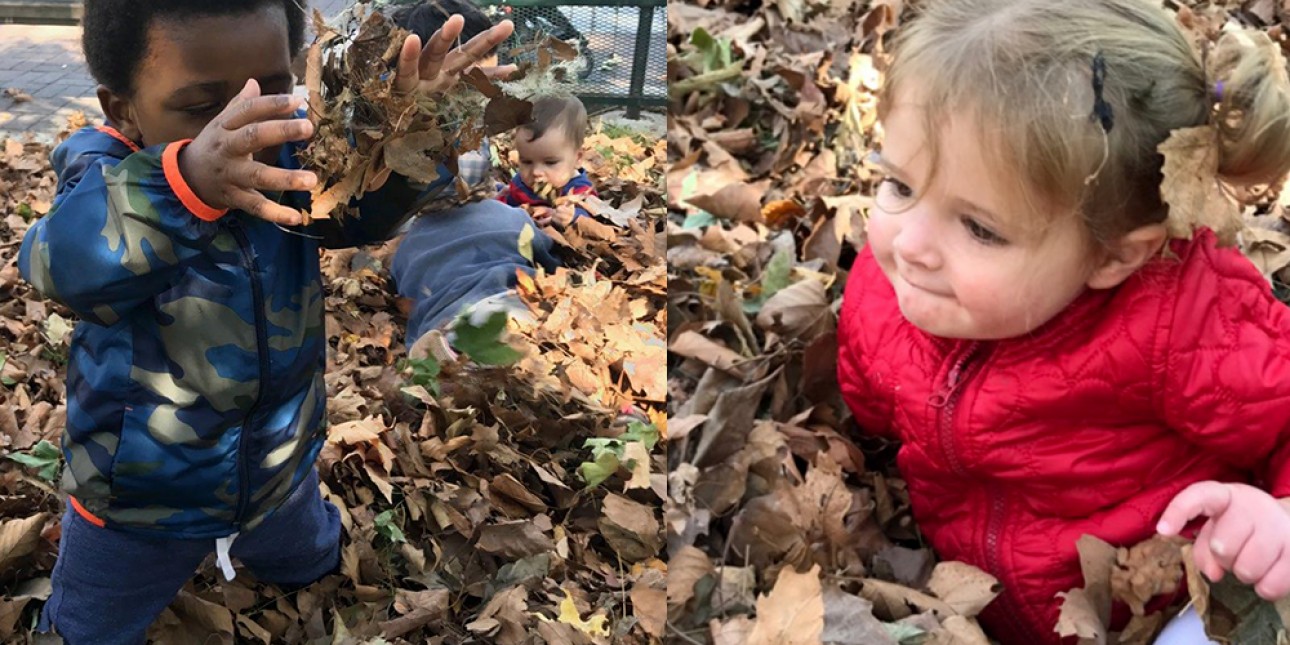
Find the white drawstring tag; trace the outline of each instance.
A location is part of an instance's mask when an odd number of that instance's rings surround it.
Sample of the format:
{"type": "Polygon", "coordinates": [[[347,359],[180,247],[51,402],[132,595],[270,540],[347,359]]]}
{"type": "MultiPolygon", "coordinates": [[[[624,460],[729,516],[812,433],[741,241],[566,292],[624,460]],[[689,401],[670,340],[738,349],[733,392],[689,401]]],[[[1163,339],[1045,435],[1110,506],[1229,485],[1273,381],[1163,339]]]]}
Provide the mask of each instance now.
{"type": "Polygon", "coordinates": [[[235,576],[234,569],[230,559],[229,552],[232,544],[239,534],[235,533],[230,535],[216,540],[216,547],[217,563],[226,581],[232,581],[235,576]]]}

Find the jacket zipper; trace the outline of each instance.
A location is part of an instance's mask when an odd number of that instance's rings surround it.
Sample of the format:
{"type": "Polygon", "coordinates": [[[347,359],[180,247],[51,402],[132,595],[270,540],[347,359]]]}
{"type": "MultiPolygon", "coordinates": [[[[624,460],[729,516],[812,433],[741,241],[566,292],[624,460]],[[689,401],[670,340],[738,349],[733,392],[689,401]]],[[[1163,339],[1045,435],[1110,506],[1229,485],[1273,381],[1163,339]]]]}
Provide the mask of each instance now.
{"type": "MultiPolygon", "coordinates": [[[[985,549],[986,561],[991,573],[1007,586],[1003,576],[1001,536],[1003,527],[1007,501],[1004,494],[1001,490],[995,490],[991,495],[991,501],[987,523],[987,533],[985,549]]],[[[1010,596],[1005,594],[998,598],[1004,606],[1001,613],[1007,616],[1015,633],[1024,636],[1029,640],[1032,636],[1029,632],[1028,625],[1018,620],[1019,613],[1018,608],[1011,606],[1010,596]]]]}
{"type": "Polygon", "coordinates": [[[260,376],[256,400],[248,410],[239,435],[238,450],[238,461],[239,491],[234,521],[239,527],[244,520],[250,498],[250,476],[246,453],[246,438],[254,413],[265,397],[267,382],[270,372],[267,336],[267,324],[266,317],[262,309],[264,301],[263,290],[248,237],[238,221],[230,218],[227,226],[237,242],[250,278],[257,340],[257,354],[260,366],[260,376]]]}
{"type": "MultiPolygon", "coordinates": [[[[968,364],[980,353],[981,343],[975,341],[967,348],[953,365],[947,375],[945,385],[929,398],[929,403],[940,410],[939,423],[939,439],[942,452],[954,473],[960,476],[967,476],[955,448],[953,434],[955,411],[962,387],[966,380],[968,364]]],[[[997,490],[991,497],[987,523],[987,532],[984,559],[993,574],[1007,586],[1002,568],[1002,548],[1001,541],[1007,500],[1002,490],[997,490]]],[[[1033,639],[1028,626],[1018,619],[1019,614],[1008,594],[1003,594],[996,600],[1003,605],[1001,613],[1006,616],[1014,632],[1028,639],[1033,639]]]]}

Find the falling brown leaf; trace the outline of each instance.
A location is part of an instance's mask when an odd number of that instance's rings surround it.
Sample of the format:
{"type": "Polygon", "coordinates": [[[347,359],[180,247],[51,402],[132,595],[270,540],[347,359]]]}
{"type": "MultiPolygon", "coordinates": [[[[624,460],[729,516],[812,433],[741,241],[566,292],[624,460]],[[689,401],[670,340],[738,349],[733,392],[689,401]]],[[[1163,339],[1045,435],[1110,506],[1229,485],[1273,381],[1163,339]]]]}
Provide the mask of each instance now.
{"type": "Polygon", "coordinates": [[[384,159],[390,170],[422,183],[431,183],[439,178],[438,167],[440,160],[433,155],[442,153],[444,143],[443,134],[434,130],[410,133],[390,141],[383,147],[384,159]]]}
{"type": "Polygon", "coordinates": [[[484,112],[485,133],[490,136],[510,131],[531,121],[532,102],[522,100],[507,96],[503,96],[494,99],[489,102],[484,112]]]}

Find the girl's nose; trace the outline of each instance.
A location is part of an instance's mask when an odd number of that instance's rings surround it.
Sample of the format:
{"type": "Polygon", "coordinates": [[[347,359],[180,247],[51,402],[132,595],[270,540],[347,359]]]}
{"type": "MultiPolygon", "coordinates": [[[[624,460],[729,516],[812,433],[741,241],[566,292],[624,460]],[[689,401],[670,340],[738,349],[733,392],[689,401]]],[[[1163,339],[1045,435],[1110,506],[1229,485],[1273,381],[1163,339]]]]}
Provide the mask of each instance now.
{"type": "Polygon", "coordinates": [[[942,258],[937,242],[937,236],[932,223],[931,217],[918,212],[917,207],[901,216],[901,225],[892,243],[893,251],[905,264],[914,266],[927,271],[935,271],[941,268],[942,258]]]}

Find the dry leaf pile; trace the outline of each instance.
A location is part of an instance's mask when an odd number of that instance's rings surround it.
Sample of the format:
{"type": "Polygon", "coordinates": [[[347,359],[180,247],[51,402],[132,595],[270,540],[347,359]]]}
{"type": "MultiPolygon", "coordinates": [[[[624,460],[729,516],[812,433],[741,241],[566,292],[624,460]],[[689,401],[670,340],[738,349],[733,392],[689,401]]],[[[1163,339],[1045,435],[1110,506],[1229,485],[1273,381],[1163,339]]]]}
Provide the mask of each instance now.
{"type": "MultiPolygon", "coordinates": [[[[668,6],[669,127],[667,184],[669,489],[664,511],[669,561],[669,634],[674,643],[775,643],[988,643],[973,617],[1000,591],[991,576],[961,563],[937,562],[919,538],[890,443],[857,435],[836,386],[836,313],[847,269],[864,241],[863,222],[879,177],[866,158],[880,137],[875,109],[891,35],[918,4],[892,0],[780,0],[749,4],[740,0],[701,0],[668,6]]],[[[1101,633],[1081,643],[1146,643],[1166,617],[1145,600],[1178,589],[1177,544],[1110,551],[1089,587],[1068,594],[1089,611],[1063,616],[1062,629],[1101,633]],[[1100,614],[1115,598],[1139,609],[1131,631],[1110,635],[1100,614]]],[[[1282,2],[1181,3],[1181,20],[1195,38],[1216,41],[1226,21],[1261,27],[1284,47],[1282,2]]],[[[1246,215],[1278,220],[1275,227],[1245,230],[1246,253],[1270,276],[1290,266],[1290,229],[1274,191],[1247,201],[1246,215]]],[[[1199,168],[1171,153],[1172,166],[1201,177],[1199,168]]],[[[1164,197],[1174,205],[1194,197],[1167,186],[1164,197]]],[[[1230,603],[1235,615],[1261,605],[1230,603]]],[[[1219,190],[1210,171],[1209,193],[1219,190]]]]}
{"type": "Polygon", "coordinates": [[[338,18],[341,24],[330,27],[316,9],[313,16],[316,38],[307,53],[306,85],[309,93],[309,117],[318,132],[301,157],[305,167],[318,173],[321,180],[313,191],[311,218],[354,216],[349,207],[350,199],[381,187],[393,171],[427,185],[439,177],[439,161],[456,157],[460,151],[477,149],[484,134],[480,113],[484,97],[464,83],[433,99],[414,93],[395,92],[393,66],[409,32],[398,27],[382,12],[368,12],[369,4],[359,3],[338,18]]]}
{"type": "MultiPolygon", "coordinates": [[[[393,247],[324,253],[328,352],[329,434],[319,461],[326,496],[341,510],[344,534],[341,571],[309,587],[289,592],[257,582],[240,566],[235,582],[223,582],[209,561],[163,614],[149,635],[157,642],[498,643],[659,643],[666,623],[666,565],[660,557],[664,542],[659,510],[667,487],[664,473],[666,280],[663,252],[662,144],[641,150],[651,172],[636,176],[612,149],[639,145],[606,138],[603,151],[588,150],[587,165],[602,195],[587,207],[604,220],[581,222],[560,237],[568,268],[524,282],[521,292],[537,315],[534,323],[484,338],[480,354],[515,352],[520,360],[510,367],[481,365],[467,360],[407,360],[403,319],[384,270],[393,247]]],[[[4,216],[0,223],[0,596],[0,642],[30,642],[37,610],[46,598],[59,535],[58,444],[65,418],[65,356],[71,313],[42,299],[19,277],[15,259],[25,230],[53,198],[54,181],[46,146],[5,143],[0,161],[4,216]]]]}

